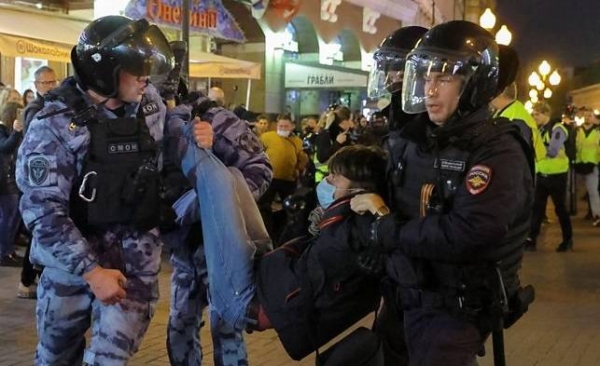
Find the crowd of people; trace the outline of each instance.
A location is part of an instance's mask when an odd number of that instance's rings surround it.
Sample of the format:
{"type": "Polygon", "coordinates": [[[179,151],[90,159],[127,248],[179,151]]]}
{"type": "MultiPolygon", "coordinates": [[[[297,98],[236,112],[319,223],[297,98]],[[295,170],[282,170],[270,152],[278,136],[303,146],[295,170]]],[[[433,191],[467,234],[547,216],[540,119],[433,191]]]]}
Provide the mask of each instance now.
{"type": "MultiPolygon", "coordinates": [[[[215,365],[247,365],[247,354],[242,332],[274,328],[290,357],[298,360],[321,347],[364,316],[380,308],[372,333],[382,346],[368,365],[474,365],[488,337],[517,321],[532,300],[532,288],[520,285],[519,272],[524,250],[535,250],[550,195],[564,235],[556,250],[563,252],[573,249],[573,236],[566,198],[571,170],[584,179],[591,223],[600,227],[599,177],[600,141],[599,118],[588,108],[571,109],[556,123],[547,104],[537,104],[531,116],[517,99],[515,80],[519,65],[514,49],[498,46],[490,33],[470,21],[452,21],[427,29],[418,26],[402,27],[387,37],[375,53],[369,85],[369,96],[389,95],[390,105],[368,117],[335,104],[321,114],[297,119],[287,110],[271,121],[269,114],[254,115],[242,106],[227,110],[225,93],[215,86],[206,94],[183,91],[178,58],[163,33],[144,19],[135,21],[118,15],[95,19],[84,30],[71,55],[75,74],[59,83],[53,70],[45,66],[35,72],[36,93],[3,86],[0,96],[0,265],[23,268],[17,296],[38,299],[36,365],[125,365],[138,348],[154,314],[163,246],[168,250],[173,269],[166,341],[171,365],[201,365],[202,357],[199,335],[204,310],[208,307],[215,365]],[[24,258],[14,248],[21,226],[27,247],[24,258]],[[92,337],[86,346],[85,334],[90,328],[92,337]]],[[[323,366],[332,358],[322,354],[323,366]]]]}

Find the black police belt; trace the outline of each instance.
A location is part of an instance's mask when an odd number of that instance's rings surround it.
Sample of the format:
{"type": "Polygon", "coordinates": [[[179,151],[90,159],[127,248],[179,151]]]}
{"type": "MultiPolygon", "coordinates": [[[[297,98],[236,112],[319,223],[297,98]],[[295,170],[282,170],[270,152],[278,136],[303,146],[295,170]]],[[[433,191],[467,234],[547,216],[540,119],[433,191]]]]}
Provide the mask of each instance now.
{"type": "Polygon", "coordinates": [[[417,308],[445,309],[447,310],[458,311],[463,309],[464,304],[462,298],[456,294],[449,293],[445,294],[441,292],[437,292],[414,288],[399,288],[396,294],[397,303],[405,310],[409,310],[417,308]]]}

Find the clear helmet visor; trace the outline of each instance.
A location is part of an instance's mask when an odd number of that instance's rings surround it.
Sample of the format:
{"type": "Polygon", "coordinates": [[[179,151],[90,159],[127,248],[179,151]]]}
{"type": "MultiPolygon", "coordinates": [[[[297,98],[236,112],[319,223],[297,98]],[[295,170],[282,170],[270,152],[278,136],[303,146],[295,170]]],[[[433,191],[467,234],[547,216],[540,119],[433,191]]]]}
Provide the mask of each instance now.
{"type": "Polygon", "coordinates": [[[124,71],[136,76],[149,76],[155,79],[160,79],[165,77],[172,69],[174,65],[174,56],[170,46],[166,38],[160,29],[153,24],[143,28],[143,24],[135,29],[135,24],[123,30],[124,35],[119,39],[117,38],[113,47],[113,53],[124,71]]]}
{"type": "Polygon", "coordinates": [[[396,53],[388,52],[377,52],[374,56],[374,63],[369,76],[368,89],[368,98],[376,98],[392,94],[401,91],[404,71],[404,64],[405,58],[396,53]]]}
{"type": "Polygon", "coordinates": [[[408,57],[406,63],[402,93],[402,101],[403,111],[410,114],[415,114],[427,111],[428,99],[436,97],[436,103],[447,103],[458,102],[469,80],[476,70],[478,66],[472,66],[459,59],[454,59],[440,55],[418,54],[413,54],[408,57]]]}

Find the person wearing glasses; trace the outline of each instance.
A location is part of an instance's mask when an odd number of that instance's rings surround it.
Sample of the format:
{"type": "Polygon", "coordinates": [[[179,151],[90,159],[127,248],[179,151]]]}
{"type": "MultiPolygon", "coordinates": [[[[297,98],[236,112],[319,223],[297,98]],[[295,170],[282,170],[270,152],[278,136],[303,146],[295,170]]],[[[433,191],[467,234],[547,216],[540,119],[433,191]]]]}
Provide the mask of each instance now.
{"type": "Polygon", "coordinates": [[[36,90],[36,97],[32,102],[27,104],[26,108],[23,114],[23,118],[24,130],[27,131],[30,122],[38,111],[40,111],[44,106],[44,96],[58,85],[58,81],[54,70],[47,66],[42,66],[35,71],[34,76],[35,80],[34,83],[36,90]]]}

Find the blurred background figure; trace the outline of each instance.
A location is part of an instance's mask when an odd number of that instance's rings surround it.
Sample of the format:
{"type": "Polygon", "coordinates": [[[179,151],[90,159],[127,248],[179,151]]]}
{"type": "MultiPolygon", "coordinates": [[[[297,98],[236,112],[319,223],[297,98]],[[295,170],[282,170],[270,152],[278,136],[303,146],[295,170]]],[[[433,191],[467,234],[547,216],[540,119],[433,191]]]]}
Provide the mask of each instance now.
{"type": "MultiPolygon", "coordinates": [[[[264,194],[259,201],[259,207],[267,229],[275,244],[279,243],[279,238],[280,230],[285,219],[285,213],[276,216],[272,206],[277,195],[281,201],[295,192],[298,184],[298,180],[305,170],[308,160],[307,155],[303,152],[302,140],[294,134],[295,125],[292,120],[289,114],[284,113],[279,115],[277,119],[277,131],[267,131],[260,136],[260,139],[263,144],[272,166],[273,170],[273,179],[268,189],[264,194]]],[[[275,210],[278,212],[282,210],[275,210]]]]}
{"type": "Polygon", "coordinates": [[[598,183],[599,179],[598,168],[598,164],[600,161],[600,131],[598,128],[598,122],[593,112],[590,108],[583,107],[580,111],[583,122],[581,126],[576,130],[576,158],[574,166],[576,173],[583,177],[587,194],[588,207],[589,209],[588,216],[593,222],[593,226],[600,227],[600,196],[598,190],[598,183]]]}
{"type": "Polygon", "coordinates": [[[257,121],[255,122],[253,130],[258,137],[262,136],[261,135],[269,130],[269,120],[267,115],[263,114],[262,114],[257,117],[257,121]]]}
{"type": "Polygon", "coordinates": [[[22,101],[22,105],[25,106],[26,106],[33,101],[36,97],[35,93],[30,89],[26,89],[24,93],[23,94],[22,101]]]}
{"type": "Polygon", "coordinates": [[[211,87],[208,93],[208,98],[212,101],[216,102],[219,106],[224,107],[225,105],[225,96],[224,92],[221,88],[217,87],[211,87]]]}
{"type": "Polygon", "coordinates": [[[54,70],[47,66],[42,66],[35,71],[34,76],[35,79],[34,84],[37,92],[35,99],[27,104],[24,112],[23,119],[25,133],[28,130],[29,124],[37,112],[39,112],[44,106],[44,96],[51,90],[58,86],[58,81],[54,70]]]}
{"type": "Polygon", "coordinates": [[[17,150],[22,139],[22,133],[23,127],[21,122],[17,117],[17,111],[23,107],[19,102],[11,101],[3,105],[0,115],[0,226],[0,266],[8,266],[21,267],[22,258],[17,255],[14,248],[16,233],[19,227],[20,217],[18,209],[19,193],[15,179],[15,162],[17,150]]]}

